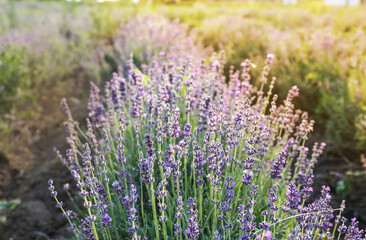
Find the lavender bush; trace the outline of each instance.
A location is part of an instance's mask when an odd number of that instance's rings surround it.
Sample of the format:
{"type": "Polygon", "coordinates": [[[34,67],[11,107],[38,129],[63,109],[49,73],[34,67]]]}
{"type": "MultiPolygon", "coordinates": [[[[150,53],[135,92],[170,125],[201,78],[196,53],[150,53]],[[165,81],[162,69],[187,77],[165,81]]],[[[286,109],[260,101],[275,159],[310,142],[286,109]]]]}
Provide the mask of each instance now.
{"type": "MultiPolygon", "coordinates": [[[[349,225],[341,214],[345,207],[344,201],[337,210],[330,206],[331,197],[329,187],[323,187],[319,198],[313,202],[309,200],[314,179],[313,168],[325,147],[324,143],[315,143],[311,151],[304,145],[315,123],[309,120],[307,113],[295,109],[292,101],[300,93],[296,86],[292,87],[282,104],[277,102],[277,95],[272,93],[275,82],[275,77],[267,85],[269,70],[274,55],[269,54],[262,72],[259,87],[252,86],[250,70],[256,66],[248,60],[242,62],[240,70],[231,69],[229,84],[224,83],[223,68],[225,56],[216,54],[204,61],[184,59],[174,64],[164,58],[155,60],[144,73],[137,72],[131,60],[128,64],[126,73],[115,73],[110,81],[106,83],[104,95],[96,85],[92,84],[88,109],[87,130],[83,131],[73,118],[65,100],[62,101],[62,106],[68,117],[65,126],[69,136],[67,140],[70,146],[64,157],[56,150],[57,156],[71,172],[78,194],[74,203],[83,205],[76,213],[68,209],[72,206],[64,206],[55,189],[51,179],[48,188],[69,223],[76,239],[308,239],[365,239],[365,231],[359,229],[357,219],[352,219],[349,225]]],[[[66,184],[64,189],[69,190],[71,184],[66,184]]]]}
{"type": "Polygon", "coordinates": [[[150,15],[139,15],[126,22],[122,23],[120,28],[114,41],[114,48],[117,62],[127,63],[131,52],[134,56],[134,63],[138,66],[150,64],[155,57],[160,56],[164,56],[175,62],[180,61],[182,56],[193,56],[196,58],[206,57],[208,50],[205,50],[198,42],[194,30],[190,30],[187,25],[181,23],[177,20],[172,21],[165,17],[150,15]]]}

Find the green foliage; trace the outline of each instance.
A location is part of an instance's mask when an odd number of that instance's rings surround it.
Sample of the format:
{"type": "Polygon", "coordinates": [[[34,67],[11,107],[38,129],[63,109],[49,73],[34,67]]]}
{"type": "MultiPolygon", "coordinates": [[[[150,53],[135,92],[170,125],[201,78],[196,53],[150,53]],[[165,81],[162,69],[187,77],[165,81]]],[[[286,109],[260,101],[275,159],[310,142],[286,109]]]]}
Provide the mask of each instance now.
{"type": "Polygon", "coordinates": [[[342,179],[338,181],[336,187],[336,193],[338,194],[342,194],[344,196],[348,195],[351,191],[352,188],[350,183],[349,179],[342,179]]]}
{"type": "Polygon", "coordinates": [[[7,45],[6,51],[0,51],[0,87],[1,85],[0,97],[1,100],[0,105],[1,113],[8,112],[11,105],[15,102],[19,104],[22,104],[24,96],[23,89],[29,89],[30,85],[29,79],[24,79],[24,76],[27,74],[26,69],[25,57],[27,53],[25,48],[18,49],[14,48],[11,45],[7,45]]]}
{"type": "Polygon", "coordinates": [[[20,204],[22,202],[18,199],[13,199],[15,200],[6,201],[4,200],[0,201],[0,210],[13,210],[16,206],[20,204]]]}
{"type": "MultiPolygon", "coordinates": [[[[0,212],[1,214],[1,211],[10,211],[16,208],[21,202],[21,200],[19,199],[15,199],[10,201],[2,200],[0,202],[0,212]]],[[[0,223],[5,223],[6,221],[6,216],[2,216],[0,215],[0,223]]]]}
{"type": "Polygon", "coordinates": [[[337,182],[336,191],[338,194],[342,194],[344,196],[348,195],[352,193],[352,185],[353,187],[356,182],[361,183],[361,181],[366,180],[366,159],[364,154],[361,154],[360,159],[360,163],[361,161],[362,168],[361,168],[354,170],[350,170],[346,172],[344,176],[341,176],[341,179],[337,182]]]}

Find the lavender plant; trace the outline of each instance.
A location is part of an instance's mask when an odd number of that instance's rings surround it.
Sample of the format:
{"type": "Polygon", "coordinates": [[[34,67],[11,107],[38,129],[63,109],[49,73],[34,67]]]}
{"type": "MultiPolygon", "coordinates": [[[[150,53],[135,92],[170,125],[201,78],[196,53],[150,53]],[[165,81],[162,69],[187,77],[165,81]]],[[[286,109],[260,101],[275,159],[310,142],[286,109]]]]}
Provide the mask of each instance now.
{"type": "Polygon", "coordinates": [[[114,41],[114,49],[116,57],[116,62],[127,64],[131,52],[134,56],[134,63],[138,66],[150,64],[155,57],[160,56],[164,56],[175,62],[181,60],[183,56],[193,56],[196,58],[200,58],[206,56],[208,51],[201,46],[193,29],[189,29],[187,25],[180,23],[177,19],[172,21],[165,17],[154,15],[138,15],[127,22],[121,24],[121,26],[114,41]]]}
{"type": "Polygon", "coordinates": [[[230,81],[227,85],[223,74],[224,54],[215,55],[204,61],[185,59],[176,64],[162,59],[154,61],[144,73],[136,71],[132,61],[128,62],[127,73],[115,73],[110,81],[106,83],[104,94],[96,85],[91,84],[87,130],[81,130],[78,123],[74,120],[65,99],[61,101],[68,118],[64,125],[69,135],[67,141],[70,146],[64,157],[56,150],[57,156],[70,171],[78,193],[76,203],[81,203],[77,213],[67,210],[71,206],[64,206],[59,198],[51,180],[49,189],[52,196],[68,221],[76,239],[282,239],[366,239],[365,232],[359,229],[355,218],[349,226],[341,215],[345,206],[335,209],[330,206],[331,197],[329,187],[323,186],[320,196],[316,201],[309,201],[314,180],[313,168],[325,147],[324,143],[315,143],[311,151],[304,145],[315,123],[308,119],[308,113],[295,109],[292,100],[300,94],[297,86],[292,87],[282,104],[277,102],[277,95],[272,93],[276,78],[267,81],[273,55],[269,53],[261,75],[259,88],[252,85],[250,71],[255,65],[249,60],[242,61],[240,70],[230,69],[230,81]]]}

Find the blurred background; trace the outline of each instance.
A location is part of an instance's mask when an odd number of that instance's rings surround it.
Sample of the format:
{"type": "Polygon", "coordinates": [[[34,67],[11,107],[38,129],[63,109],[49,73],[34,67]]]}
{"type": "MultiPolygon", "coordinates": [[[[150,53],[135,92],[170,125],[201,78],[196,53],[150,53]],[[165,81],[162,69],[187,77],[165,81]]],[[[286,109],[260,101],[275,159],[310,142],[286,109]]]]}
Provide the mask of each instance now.
{"type": "Polygon", "coordinates": [[[296,107],[308,112],[311,119],[316,121],[314,133],[310,137],[309,144],[322,141],[327,142],[327,149],[316,168],[315,193],[324,184],[332,187],[335,206],[345,197],[347,201],[347,216],[358,216],[362,226],[366,226],[366,95],[366,0],[321,0],[315,1],[295,0],[219,1],[172,1],[135,0],[129,1],[81,0],[74,1],[0,1],[0,233],[1,239],[60,239],[69,237],[65,222],[48,195],[47,181],[50,176],[56,176],[57,188],[62,190],[62,184],[69,180],[60,163],[54,160],[53,145],[63,150],[66,146],[63,126],[64,116],[59,107],[61,97],[67,97],[73,112],[83,128],[86,115],[86,103],[91,81],[100,86],[129,61],[131,54],[135,63],[141,70],[152,61],[155,55],[164,52],[173,57],[188,55],[204,59],[214,52],[226,51],[226,76],[232,67],[238,68],[243,60],[249,58],[257,65],[252,78],[256,83],[268,52],[276,55],[269,77],[276,76],[277,80],[275,91],[282,100],[291,86],[296,85],[300,88],[300,97],[295,100],[296,107]]]}

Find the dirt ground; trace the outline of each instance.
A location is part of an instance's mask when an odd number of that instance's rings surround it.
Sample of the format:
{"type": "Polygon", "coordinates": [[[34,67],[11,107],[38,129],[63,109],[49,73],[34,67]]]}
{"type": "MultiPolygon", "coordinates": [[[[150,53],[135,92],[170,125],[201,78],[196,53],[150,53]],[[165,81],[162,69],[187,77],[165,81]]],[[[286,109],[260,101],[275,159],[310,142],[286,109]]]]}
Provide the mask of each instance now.
{"type": "MultiPolygon", "coordinates": [[[[66,169],[56,160],[53,151],[54,146],[62,151],[66,150],[66,135],[63,124],[65,116],[60,107],[60,99],[65,96],[55,90],[51,90],[41,95],[38,106],[39,116],[26,122],[17,123],[19,126],[11,135],[4,151],[0,153],[0,200],[7,200],[20,199],[21,202],[14,210],[6,212],[0,212],[0,216],[6,216],[6,220],[5,224],[0,223],[0,239],[28,240],[29,239],[67,239],[69,235],[68,230],[68,226],[59,209],[55,208],[55,201],[50,197],[48,189],[48,179],[53,178],[58,192],[67,208],[72,206],[66,195],[63,191],[63,184],[67,182],[71,182],[72,178],[66,169]]],[[[73,91],[66,96],[75,119],[81,122],[86,116],[86,97],[79,91],[73,91]]]]}
{"type": "MultiPolygon", "coordinates": [[[[38,239],[65,239],[69,238],[68,226],[59,209],[55,208],[55,201],[49,196],[47,180],[52,177],[59,195],[67,208],[73,207],[62,189],[63,184],[72,181],[70,174],[55,158],[52,148],[54,146],[64,151],[66,147],[65,139],[66,135],[63,127],[64,115],[61,111],[59,105],[62,94],[52,93],[40,97],[40,105],[39,110],[42,117],[22,124],[22,129],[28,129],[24,132],[16,132],[11,136],[10,143],[16,148],[0,153],[0,199],[10,200],[19,198],[21,202],[14,210],[7,212],[0,212],[0,216],[7,216],[6,224],[0,224],[0,239],[8,240],[13,239],[19,240],[38,239]]],[[[337,181],[332,172],[345,172],[348,167],[342,158],[328,153],[321,160],[315,170],[315,182],[314,191],[319,192],[322,185],[329,185],[333,190],[333,201],[334,207],[338,207],[344,196],[336,195],[334,191],[337,181]]],[[[347,203],[346,217],[350,218],[354,216],[358,217],[361,226],[366,227],[366,181],[354,183],[352,187],[352,194],[346,195],[347,203]]],[[[68,101],[71,109],[75,118],[81,123],[86,115],[86,96],[80,98],[84,100],[78,100],[82,94],[78,93],[69,94],[68,101]]]]}
{"type": "Polygon", "coordinates": [[[354,166],[351,167],[345,164],[341,157],[334,157],[331,156],[327,158],[323,157],[320,162],[315,168],[314,172],[315,178],[314,183],[314,193],[319,193],[322,185],[331,186],[331,194],[333,198],[332,202],[333,208],[339,208],[340,204],[344,198],[346,201],[346,209],[343,215],[349,220],[355,216],[359,222],[359,226],[363,229],[366,229],[366,179],[364,178],[357,181],[353,181],[351,185],[351,191],[346,191],[342,193],[336,193],[336,188],[339,178],[333,174],[336,172],[344,174],[349,168],[353,168],[354,166]]]}

